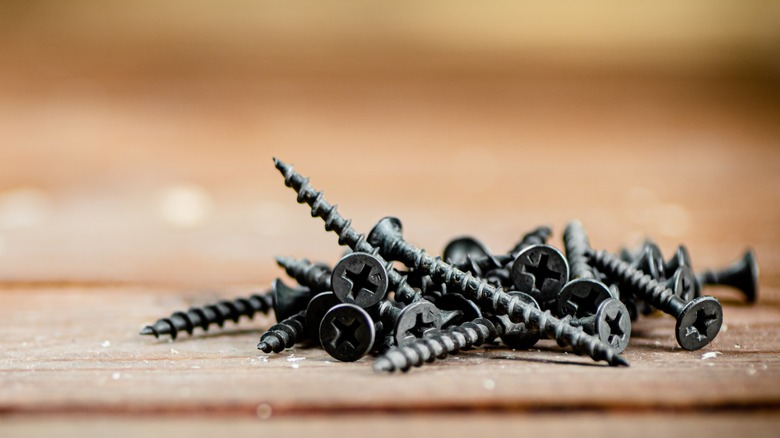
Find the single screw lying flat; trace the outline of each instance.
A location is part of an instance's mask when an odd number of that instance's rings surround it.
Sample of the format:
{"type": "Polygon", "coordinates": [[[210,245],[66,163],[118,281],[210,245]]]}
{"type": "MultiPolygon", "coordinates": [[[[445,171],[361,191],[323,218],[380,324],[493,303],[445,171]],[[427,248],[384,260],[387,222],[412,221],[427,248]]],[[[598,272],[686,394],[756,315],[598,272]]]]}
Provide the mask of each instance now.
{"type": "Polygon", "coordinates": [[[665,286],[627,263],[604,251],[588,252],[590,263],[619,283],[630,289],[630,291],[656,308],[677,318],[675,334],[679,345],[686,350],[697,350],[709,344],[717,335],[722,324],[722,308],[718,300],[710,296],[702,296],[686,302],[665,286]]]}
{"type": "Polygon", "coordinates": [[[277,264],[284,269],[287,274],[294,279],[301,285],[306,287],[316,294],[321,292],[332,291],[331,280],[332,271],[330,267],[321,263],[313,263],[306,259],[297,260],[292,257],[276,257],[277,264]]]}
{"type": "Polygon", "coordinates": [[[266,353],[272,352],[277,353],[307,339],[307,332],[305,323],[306,315],[306,311],[302,310],[294,315],[272,326],[264,333],[263,333],[257,346],[258,349],[266,353]]]}
{"type": "Polygon", "coordinates": [[[567,224],[563,236],[564,245],[570,271],[570,280],[561,290],[558,297],[557,310],[559,315],[571,315],[580,318],[595,314],[600,303],[612,296],[609,289],[605,284],[598,280],[598,276],[588,264],[586,253],[590,248],[589,240],[584,227],[581,222],[575,220],[567,224]]]}
{"type": "Polygon", "coordinates": [[[698,282],[703,286],[728,286],[733,287],[741,291],[745,296],[748,303],[753,303],[757,300],[759,283],[758,284],[759,270],[753,250],[749,248],[742,257],[731,265],[719,271],[707,270],[701,273],[698,277],[698,282]]]}
{"type": "Polygon", "coordinates": [[[371,243],[379,248],[381,254],[393,260],[399,260],[407,266],[430,274],[433,278],[458,287],[463,295],[479,304],[484,312],[487,308],[492,313],[498,315],[508,315],[512,321],[525,323],[528,327],[556,340],[560,346],[572,346],[575,353],[588,355],[596,361],[605,360],[611,365],[628,365],[627,361],[614,351],[611,347],[554,317],[547,311],[543,312],[525,303],[518,297],[509,295],[500,288],[493,287],[483,280],[461,271],[405,241],[402,236],[402,226],[400,220],[389,217],[381,220],[371,231],[368,238],[371,243]]]}
{"type": "MultiPolygon", "coordinates": [[[[369,253],[375,253],[375,248],[367,242],[365,236],[357,232],[351,225],[351,221],[346,219],[337,212],[337,206],[329,204],[324,198],[322,193],[314,189],[309,182],[309,180],[298,173],[290,166],[274,157],[275,166],[284,177],[285,185],[296,191],[298,203],[310,205],[312,217],[320,217],[325,223],[325,230],[335,232],[338,236],[338,244],[347,246],[356,252],[369,253]]],[[[380,261],[385,264],[391,289],[395,291],[395,299],[400,302],[407,303],[422,299],[422,295],[407,284],[406,278],[380,257],[380,261]]]]}
{"type": "Polygon", "coordinates": [[[185,332],[192,336],[195,328],[199,327],[207,332],[210,326],[215,325],[221,327],[229,320],[237,324],[242,315],[252,319],[256,313],[268,314],[270,310],[274,309],[278,321],[305,307],[312,294],[308,289],[299,288],[295,289],[287,287],[280,279],[275,279],[272,289],[262,294],[254,294],[247,297],[239,297],[232,300],[225,300],[199,307],[193,307],[185,312],[181,311],[175,312],[169,317],[157,320],[154,324],[145,326],[141,331],[140,335],[153,335],[158,338],[163,335],[170,335],[174,341],[180,332],[185,332]]]}

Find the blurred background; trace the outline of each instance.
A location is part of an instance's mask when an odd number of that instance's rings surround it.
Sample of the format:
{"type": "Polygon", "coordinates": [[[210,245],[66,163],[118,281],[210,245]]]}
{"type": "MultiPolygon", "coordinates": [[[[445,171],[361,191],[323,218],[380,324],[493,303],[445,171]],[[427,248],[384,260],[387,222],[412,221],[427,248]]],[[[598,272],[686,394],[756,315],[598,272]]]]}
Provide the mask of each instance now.
{"type": "Polygon", "coordinates": [[[299,204],[272,165],[272,155],[297,166],[364,233],[385,214],[402,218],[408,239],[436,253],[454,235],[475,234],[497,252],[506,251],[526,230],[545,223],[556,227],[557,239],[566,220],[577,217],[589,228],[594,247],[612,249],[653,236],[668,255],[680,241],[688,244],[697,267],[725,265],[752,244],[761,263],[766,300],[780,300],[780,78],[780,3],[759,1],[620,2],[533,4],[517,3],[313,1],[125,1],[0,1],[0,282],[7,284],[156,284],[212,290],[228,285],[268,283],[278,272],[271,256],[281,254],[335,262],[343,250],[299,204]]]}

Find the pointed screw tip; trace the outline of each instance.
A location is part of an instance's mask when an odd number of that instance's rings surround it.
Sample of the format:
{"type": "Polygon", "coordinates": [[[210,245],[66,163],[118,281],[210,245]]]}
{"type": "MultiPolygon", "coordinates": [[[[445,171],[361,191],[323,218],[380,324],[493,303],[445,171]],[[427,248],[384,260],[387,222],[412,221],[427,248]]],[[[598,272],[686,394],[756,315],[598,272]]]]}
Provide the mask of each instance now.
{"type": "Polygon", "coordinates": [[[159,335],[157,331],[151,326],[146,326],[138,333],[141,335],[153,335],[159,339],[159,335]]]}
{"type": "Polygon", "coordinates": [[[262,351],[266,353],[269,353],[271,350],[271,348],[269,344],[263,341],[259,343],[258,342],[257,349],[262,351]]]}
{"type": "Polygon", "coordinates": [[[621,356],[617,356],[615,359],[615,363],[614,366],[623,366],[628,367],[631,365],[630,364],[626,359],[621,356]]]}

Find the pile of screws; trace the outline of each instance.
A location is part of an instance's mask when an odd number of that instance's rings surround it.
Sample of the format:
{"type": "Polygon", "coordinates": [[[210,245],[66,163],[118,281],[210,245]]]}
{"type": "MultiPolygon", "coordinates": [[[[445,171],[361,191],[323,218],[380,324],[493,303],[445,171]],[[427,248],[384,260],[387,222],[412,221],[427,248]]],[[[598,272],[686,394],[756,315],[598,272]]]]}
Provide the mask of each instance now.
{"type": "Polygon", "coordinates": [[[675,339],[684,350],[697,350],[709,344],[719,333],[723,317],[721,305],[715,297],[700,294],[703,286],[724,285],[740,289],[751,304],[757,299],[758,269],[753,252],[748,250],[740,260],[725,269],[694,274],[688,250],[681,245],[669,260],[665,260],[656,244],[648,240],[637,251],[621,250],[619,256],[592,249],[584,227],[578,220],[568,223],[563,234],[565,254],[547,242],[553,230],[542,226],[526,234],[507,254],[495,255],[473,237],[456,238],[446,246],[441,257],[430,255],[403,239],[401,221],[392,217],[383,218],[367,236],[357,232],[310,183],[290,166],[274,158],[285,184],[297,193],[297,201],[310,207],[312,217],[322,218],[326,230],[336,233],[339,243],[351,249],[335,266],[278,256],[277,262],[300,286],[292,288],[276,278],[270,291],[177,312],[142,329],[141,334],[175,338],[183,331],[191,335],[197,326],[206,331],[210,326],[273,311],[278,322],[262,334],[257,348],[266,353],[278,353],[299,343],[317,344],[336,360],[350,362],[371,354],[377,355],[373,368],[379,372],[405,371],[465,349],[496,342],[513,349],[528,349],[543,338],[555,340],[559,345],[613,366],[629,365],[620,355],[629,344],[632,320],[659,310],[676,318],[675,339]],[[400,272],[391,262],[402,262],[407,269],[400,272]]]}

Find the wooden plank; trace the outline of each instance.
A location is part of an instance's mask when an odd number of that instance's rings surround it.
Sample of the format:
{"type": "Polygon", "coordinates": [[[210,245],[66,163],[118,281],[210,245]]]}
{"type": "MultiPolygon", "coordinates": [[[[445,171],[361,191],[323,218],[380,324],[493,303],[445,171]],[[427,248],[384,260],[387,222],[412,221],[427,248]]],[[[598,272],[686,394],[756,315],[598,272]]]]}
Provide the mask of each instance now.
{"type": "Polygon", "coordinates": [[[251,416],[259,409],[269,409],[277,416],[323,413],[457,411],[480,409],[521,411],[585,409],[613,411],[773,409],[780,408],[780,308],[768,306],[726,306],[723,333],[704,351],[685,352],[676,347],[671,317],[641,319],[626,356],[633,366],[623,369],[593,364],[590,360],[562,352],[548,341],[527,352],[492,348],[467,352],[448,361],[400,375],[379,375],[372,373],[370,357],[351,364],[335,362],[319,349],[294,349],[279,355],[264,355],[255,349],[261,329],[272,323],[267,319],[244,323],[221,334],[199,335],[174,342],[158,341],[137,335],[139,326],[173,310],[214,296],[196,296],[139,288],[120,288],[95,291],[69,290],[2,290],[3,307],[0,316],[3,322],[2,357],[0,361],[0,413],[93,413],[175,414],[218,413],[251,416]],[[714,358],[706,358],[705,353],[716,353],[714,358]]]}
{"type": "Polygon", "coordinates": [[[608,415],[589,413],[577,413],[565,415],[564,420],[560,414],[507,415],[483,413],[474,415],[313,416],[305,419],[293,418],[264,421],[244,418],[188,418],[58,417],[48,418],[17,416],[3,419],[0,423],[0,432],[5,438],[20,437],[81,436],[87,433],[94,436],[130,437],[154,435],[175,436],[183,434],[193,438],[221,435],[226,436],[245,436],[251,434],[261,434],[271,436],[315,436],[324,438],[365,435],[369,434],[378,438],[449,436],[473,436],[523,433],[532,436],[569,436],[588,437],[621,436],[654,437],[729,436],[776,437],[780,418],[776,413],[758,413],[746,415],[726,414],[626,414],[608,415]]]}

